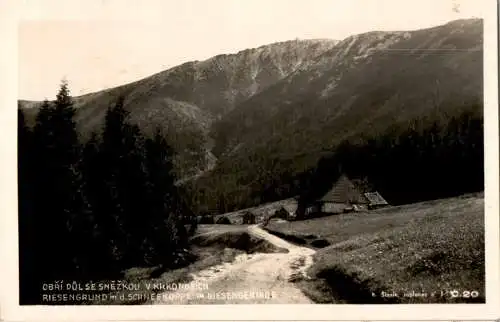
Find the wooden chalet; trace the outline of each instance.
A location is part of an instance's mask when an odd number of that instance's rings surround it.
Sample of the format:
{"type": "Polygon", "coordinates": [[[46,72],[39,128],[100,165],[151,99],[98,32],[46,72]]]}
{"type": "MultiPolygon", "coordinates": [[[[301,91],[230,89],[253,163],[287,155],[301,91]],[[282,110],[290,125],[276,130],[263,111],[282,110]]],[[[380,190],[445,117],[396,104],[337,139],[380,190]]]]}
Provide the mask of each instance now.
{"type": "Polygon", "coordinates": [[[345,175],[341,175],[337,181],[333,185],[331,189],[327,191],[324,195],[316,200],[306,207],[305,214],[308,215],[315,213],[340,213],[354,211],[360,211],[388,206],[387,201],[377,192],[365,192],[363,188],[356,185],[345,175]]]}

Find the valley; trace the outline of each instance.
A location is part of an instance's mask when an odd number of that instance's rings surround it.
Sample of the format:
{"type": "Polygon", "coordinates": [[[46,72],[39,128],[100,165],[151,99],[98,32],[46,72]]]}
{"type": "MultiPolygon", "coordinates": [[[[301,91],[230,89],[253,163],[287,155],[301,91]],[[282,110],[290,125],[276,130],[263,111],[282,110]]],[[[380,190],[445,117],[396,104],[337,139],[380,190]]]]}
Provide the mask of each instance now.
{"type": "MultiPolygon", "coordinates": [[[[294,40],[267,45],[227,55],[220,55],[204,61],[188,62],[133,83],[73,98],[77,109],[76,119],[82,138],[88,137],[91,132],[101,130],[106,110],[119,96],[123,96],[126,109],[130,111],[130,120],[147,133],[159,126],[177,152],[176,169],[180,182],[192,182],[195,190],[206,190],[210,200],[222,194],[233,207],[238,203],[235,199],[249,200],[252,181],[265,180],[269,175],[294,177],[314,167],[321,156],[329,153],[344,139],[378,133],[395,124],[403,124],[410,119],[446,115],[456,115],[465,110],[482,112],[474,107],[482,105],[482,21],[478,19],[454,21],[442,26],[416,31],[370,32],[349,37],[343,40],[294,40]],[[220,186],[223,181],[228,187],[223,190],[220,186]]],[[[19,104],[26,112],[28,121],[32,122],[39,103],[20,100],[19,104]]],[[[209,208],[217,207],[212,201],[209,208]]]]}

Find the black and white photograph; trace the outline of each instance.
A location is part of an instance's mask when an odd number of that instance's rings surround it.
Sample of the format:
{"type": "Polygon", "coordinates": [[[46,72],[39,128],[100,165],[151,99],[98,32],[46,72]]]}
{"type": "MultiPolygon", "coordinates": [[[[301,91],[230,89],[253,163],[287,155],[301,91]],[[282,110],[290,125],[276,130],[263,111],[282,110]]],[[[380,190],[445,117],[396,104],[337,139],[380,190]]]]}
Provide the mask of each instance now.
{"type": "Polygon", "coordinates": [[[305,1],[99,1],[75,4],[67,17],[48,14],[41,20],[42,1],[34,1],[38,9],[29,11],[30,1],[25,1],[25,18],[18,22],[17,174],[19,306],[278,304],[484,304],[489,302],[486,281],[485,175],[484,9],[474,1],[317,0],[305,1]],[[93,19],[77,19],[78,11],[95,13],[93,19]]]}

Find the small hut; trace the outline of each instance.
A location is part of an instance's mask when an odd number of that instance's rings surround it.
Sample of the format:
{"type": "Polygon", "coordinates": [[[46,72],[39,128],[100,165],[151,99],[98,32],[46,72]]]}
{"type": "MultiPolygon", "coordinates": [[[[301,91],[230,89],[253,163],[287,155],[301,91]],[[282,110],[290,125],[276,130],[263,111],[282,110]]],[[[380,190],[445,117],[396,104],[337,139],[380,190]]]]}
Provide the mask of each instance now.
{"type": "Polygon", "coordinates": [[[243,214],[243,224],[255,224],[256,222],[256,217],[252,212],[248,211],[247,211],[243,214]]]}
{"type": "Polygon", "coordinates": [[[290,212],[284,207],[282,206],[276,210],[272,217],[274,218],[278,218],[286,220],[289,220],[291,216],[290,212]]]}
{"type": "Polygon", "coordinates": [[[389,205],[387,201],[376,191],[374,192],[368,192],[364,194],[365,196],[369,201],[368,208],[371,209],[376,209],[388,206],[389,205]]]}

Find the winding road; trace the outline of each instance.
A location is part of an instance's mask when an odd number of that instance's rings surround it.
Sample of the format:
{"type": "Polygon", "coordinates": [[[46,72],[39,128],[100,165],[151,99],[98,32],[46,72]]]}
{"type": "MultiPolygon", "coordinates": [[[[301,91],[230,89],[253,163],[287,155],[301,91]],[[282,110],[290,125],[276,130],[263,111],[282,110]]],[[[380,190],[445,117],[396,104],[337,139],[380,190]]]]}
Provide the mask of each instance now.
{"type": "Polygon", "coordinates": [[[283,304],[314,303],[302,293],[291,280],[295,278],[308,278],[306,273],[307,269],[312,263],[312,256],[315,251],[311,249],[294,245],[265,231],[257,225],[248,226],[248,232],[255,236],[266,240],[278,247],[288,249],[288,253],[268,253],[242,254],[237,256],[233,262],[214,266],[192,275],[193,281],[204,286],[199,288],[185,288],[161,294],[153,304],[268,304],[272,303],[283,304]]]}

